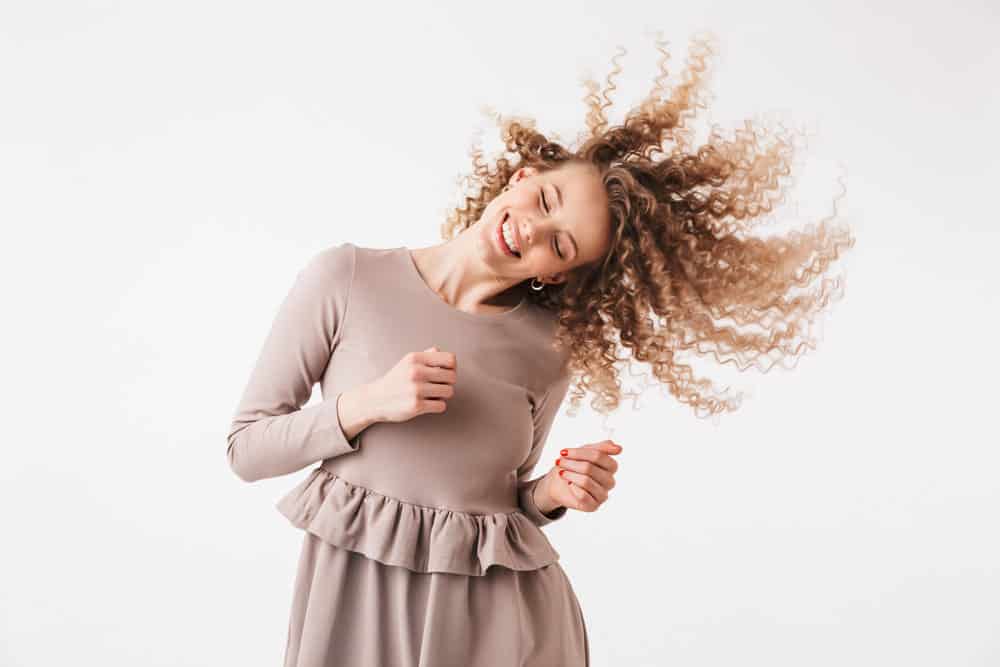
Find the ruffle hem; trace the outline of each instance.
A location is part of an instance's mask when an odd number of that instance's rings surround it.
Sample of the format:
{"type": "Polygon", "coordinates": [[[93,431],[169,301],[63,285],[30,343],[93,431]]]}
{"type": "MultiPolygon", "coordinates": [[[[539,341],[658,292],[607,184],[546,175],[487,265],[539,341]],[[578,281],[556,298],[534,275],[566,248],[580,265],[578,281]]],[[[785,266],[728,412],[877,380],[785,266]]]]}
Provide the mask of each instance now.
{"type": "Polygon", "coordinates": [[[540,528],[520,510],[504,513],[478,514],[414,504],[351,483],[321,467],[317,467],[275,505],[294,526],[315,535],[329,544],[357,552],[385,564],[401,566],[417,572],[443,572],[482,577],[490,566],[498,565],[515,570],[535,570],[558,560],[559,555],[540,528]]]}

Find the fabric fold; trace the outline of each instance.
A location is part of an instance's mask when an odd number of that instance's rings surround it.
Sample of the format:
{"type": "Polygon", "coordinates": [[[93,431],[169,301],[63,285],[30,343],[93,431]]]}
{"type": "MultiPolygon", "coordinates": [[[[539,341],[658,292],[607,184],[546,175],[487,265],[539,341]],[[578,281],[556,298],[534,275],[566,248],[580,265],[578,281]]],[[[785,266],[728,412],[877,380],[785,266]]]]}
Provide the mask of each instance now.
{"type": "Polygon", "coordinates": [[[329,544],[357,552],[385,564],[400,566],[419,572],[445,572],[481,577],[488,568],[495,565],[515,570],[534,570],[556,561],[559,555],[537,524],[522,511],[480,514],[424,506],[407,502],[349,482],[320,466],[277,502],[276,507],[293,525],[315,535],[329,544]]]}

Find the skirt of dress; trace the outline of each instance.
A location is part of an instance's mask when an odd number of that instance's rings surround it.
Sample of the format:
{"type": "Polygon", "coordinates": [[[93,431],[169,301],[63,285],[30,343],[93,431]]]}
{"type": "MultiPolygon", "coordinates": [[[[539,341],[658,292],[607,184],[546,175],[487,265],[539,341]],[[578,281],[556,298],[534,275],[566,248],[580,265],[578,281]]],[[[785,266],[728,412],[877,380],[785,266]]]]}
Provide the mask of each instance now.
{"type": "Polygon", "coordinates": [[[331,545],[306,531],[294,585],[284,665],[289,667],[589,667],[589,643],[582,610],[566,574],[557,561],[535,570],[519,571],[500,566],[489,567],[482,576],[437,572],[417,572],[401,566],[385,564],[356,552],[331,545]]]}

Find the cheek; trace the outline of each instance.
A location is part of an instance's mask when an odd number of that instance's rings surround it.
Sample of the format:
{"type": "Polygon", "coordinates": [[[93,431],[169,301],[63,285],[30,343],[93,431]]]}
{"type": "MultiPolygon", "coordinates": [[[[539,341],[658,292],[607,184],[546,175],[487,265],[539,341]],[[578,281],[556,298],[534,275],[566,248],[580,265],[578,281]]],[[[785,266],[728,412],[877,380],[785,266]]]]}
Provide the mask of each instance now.
{"type": "Polygon", "coordinates": [[[485,208],[480,216],[479,220],[476,221],[473,226],[482,228],[483,231],[489,231],[496,220],[497,213],[500,209],[492,203],[485,208]]]}

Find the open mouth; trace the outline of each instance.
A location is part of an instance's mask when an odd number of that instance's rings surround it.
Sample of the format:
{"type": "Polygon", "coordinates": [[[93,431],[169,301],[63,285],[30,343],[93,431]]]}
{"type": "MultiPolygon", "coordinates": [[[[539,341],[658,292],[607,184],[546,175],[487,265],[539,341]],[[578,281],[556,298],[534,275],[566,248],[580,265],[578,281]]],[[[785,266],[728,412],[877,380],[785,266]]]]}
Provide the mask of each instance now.
{"type": "Polygon", "coordinates": [[[513,230],[508,222],[508,213],[505,213],[503,218],[497,228],[496,236],[498,237],[498,241],[506,252],[511,255],[519,258],[521,254],[516,248],[516,239],[514,235],[513,230]]]}

